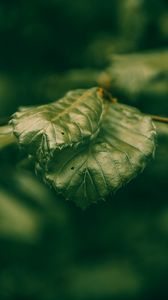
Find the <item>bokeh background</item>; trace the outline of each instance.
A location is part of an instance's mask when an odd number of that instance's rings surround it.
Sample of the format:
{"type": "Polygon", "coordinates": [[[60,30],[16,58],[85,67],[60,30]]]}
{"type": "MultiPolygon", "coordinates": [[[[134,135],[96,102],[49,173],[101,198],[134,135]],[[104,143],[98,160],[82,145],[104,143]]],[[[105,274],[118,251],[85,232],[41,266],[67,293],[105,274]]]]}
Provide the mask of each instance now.
{"type": "MultiPolygon", "coordinates": [[[[30,167],[25,165],[24,156],[14,146],[0,151],[0,300],[111,300],[168,299],[168,293],[168,125],[157,123],[158,145],[155,158],[138,178],[106,202],[91,206],[85,211],[76,208],[74,204],[57,199],[54,193],[42,184],[35,176],[30,167]]],[[[45,103],[55,100],[71,89],[76,88],[85,88],[101,84],[108,89],[122,102],[139,107],[145,113],[168,115],[168,4],[167,0],[58,0],[0,0],[0,124],[4,125],[19,106],[45,103]]]]}

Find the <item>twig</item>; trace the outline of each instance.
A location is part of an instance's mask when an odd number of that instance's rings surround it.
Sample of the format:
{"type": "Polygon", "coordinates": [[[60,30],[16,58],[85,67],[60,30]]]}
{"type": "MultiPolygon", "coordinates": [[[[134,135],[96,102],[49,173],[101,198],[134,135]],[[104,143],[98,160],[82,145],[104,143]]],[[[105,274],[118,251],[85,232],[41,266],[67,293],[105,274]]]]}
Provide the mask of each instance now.
{"type": "Polygon", "coordinates": [[[151,115],[149,116],[153,119],[152,120],[164,123],[168,123],[168,118],[167,117],[163,117],[155,115],[151,115]]]}

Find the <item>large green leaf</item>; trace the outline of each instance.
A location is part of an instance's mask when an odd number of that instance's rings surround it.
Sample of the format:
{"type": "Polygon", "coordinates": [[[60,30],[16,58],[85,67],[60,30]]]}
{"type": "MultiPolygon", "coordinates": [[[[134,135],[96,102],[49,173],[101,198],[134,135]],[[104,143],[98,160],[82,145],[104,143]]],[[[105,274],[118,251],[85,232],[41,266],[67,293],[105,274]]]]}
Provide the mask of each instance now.
{"type": "Polygon", "coordinates": [[[45,105],[22,109],[18,112],[14,114],[11,123],[13,124],[14,132],[19,141],[20,145],[25,147],[28,153],[35,154],[40,151],[44,153],[44,155],[48,156],[57,148],[62,149],[68,146],[77,145],[93,139],[99,132],[103,109],[103,99],[102,90],[98,88],[92,88],[88,90],[77,90],[67,93],[61,100],[45,105]]]}
{"type": "Polygon", "coordinates": [[[65,199],[73,200],[79,206],[84,208],[91,204],[107,197],[114,191],[130,181],[134,177],[143,170],[148,160],[154,152],[155,148],[155,129],[150,117],[144,115],[134,108],[116,103],[116,104],[107,103],[105,107],[106,114],[104,115],[101,130],[97,138],[87,145],[80,145],[78,148],[70,147],[60,151],[57,150],[51,160],[44,164],[38,161],[37,168],[40,166],[43,179],[56,189],[57,192],[62,194],[65,199]]]}

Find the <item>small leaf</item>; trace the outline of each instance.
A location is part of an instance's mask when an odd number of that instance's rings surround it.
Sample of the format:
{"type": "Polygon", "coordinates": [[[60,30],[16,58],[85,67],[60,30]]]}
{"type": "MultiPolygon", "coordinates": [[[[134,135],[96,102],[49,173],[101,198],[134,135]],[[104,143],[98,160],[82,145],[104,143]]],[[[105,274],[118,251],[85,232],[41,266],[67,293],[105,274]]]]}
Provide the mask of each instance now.
{"type": "Polygon", "coordinates": [[[52,151],[58,148],[62,149],[68,146],[76,145],[87,142],[95,137],[99,132],[103,109],[103,105],[102,90],[98,88],[92,88],[88,90],[77,90],[67,93],[61,100],[49,104],[36,107],[32,107],[29,109],[23,108],[13,116],[11,123],[13,123],[14,133],[19,140],[20,145],[26,148],[27,152],[33,155],[42,152],[46,157],[51,155],[52,151]]]}
{"type": "MultiPolygon", "coordinates": [[[[45,164],[40,166],[42,169],[43,178],[47,182],[67,199],[72,200],[80,207],[85,208],[89,205],[107,197],[113,192],[128,182],[143,170],[148,160],[154,152],[155,148],[155,129],[150,117],[144,115],[135,109],[125,105],[107,103],[105,107],[106,114],[104,115],[100,133],[95,140],[86,145],[81,145],[76,148],[67,148],[61,151],[56,151],[52,159],[45,164]]],[[[39,168],[40,162],[37,165],[39,168]]]]}

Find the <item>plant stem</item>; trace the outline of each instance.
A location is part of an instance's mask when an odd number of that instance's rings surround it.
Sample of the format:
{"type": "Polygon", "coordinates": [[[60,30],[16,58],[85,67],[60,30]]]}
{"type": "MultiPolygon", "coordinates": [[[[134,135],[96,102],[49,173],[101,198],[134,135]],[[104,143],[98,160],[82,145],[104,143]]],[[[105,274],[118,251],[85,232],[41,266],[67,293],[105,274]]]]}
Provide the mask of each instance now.
{"type": "Polygon", "coordinates": [[[17,141],[13,133],[12,127],[9,125],[5,125],[7,126],[1,126],[0,129],[0,150],[1,150],[6,147],[13,144],[17,143],[17,141]]]}
{"type": "Polygon", "coordinates": [[[152,119],[153,120],[158,122],[167,123],[168,123],[168,118],[155,115],[150,115],[152,119]]]}

